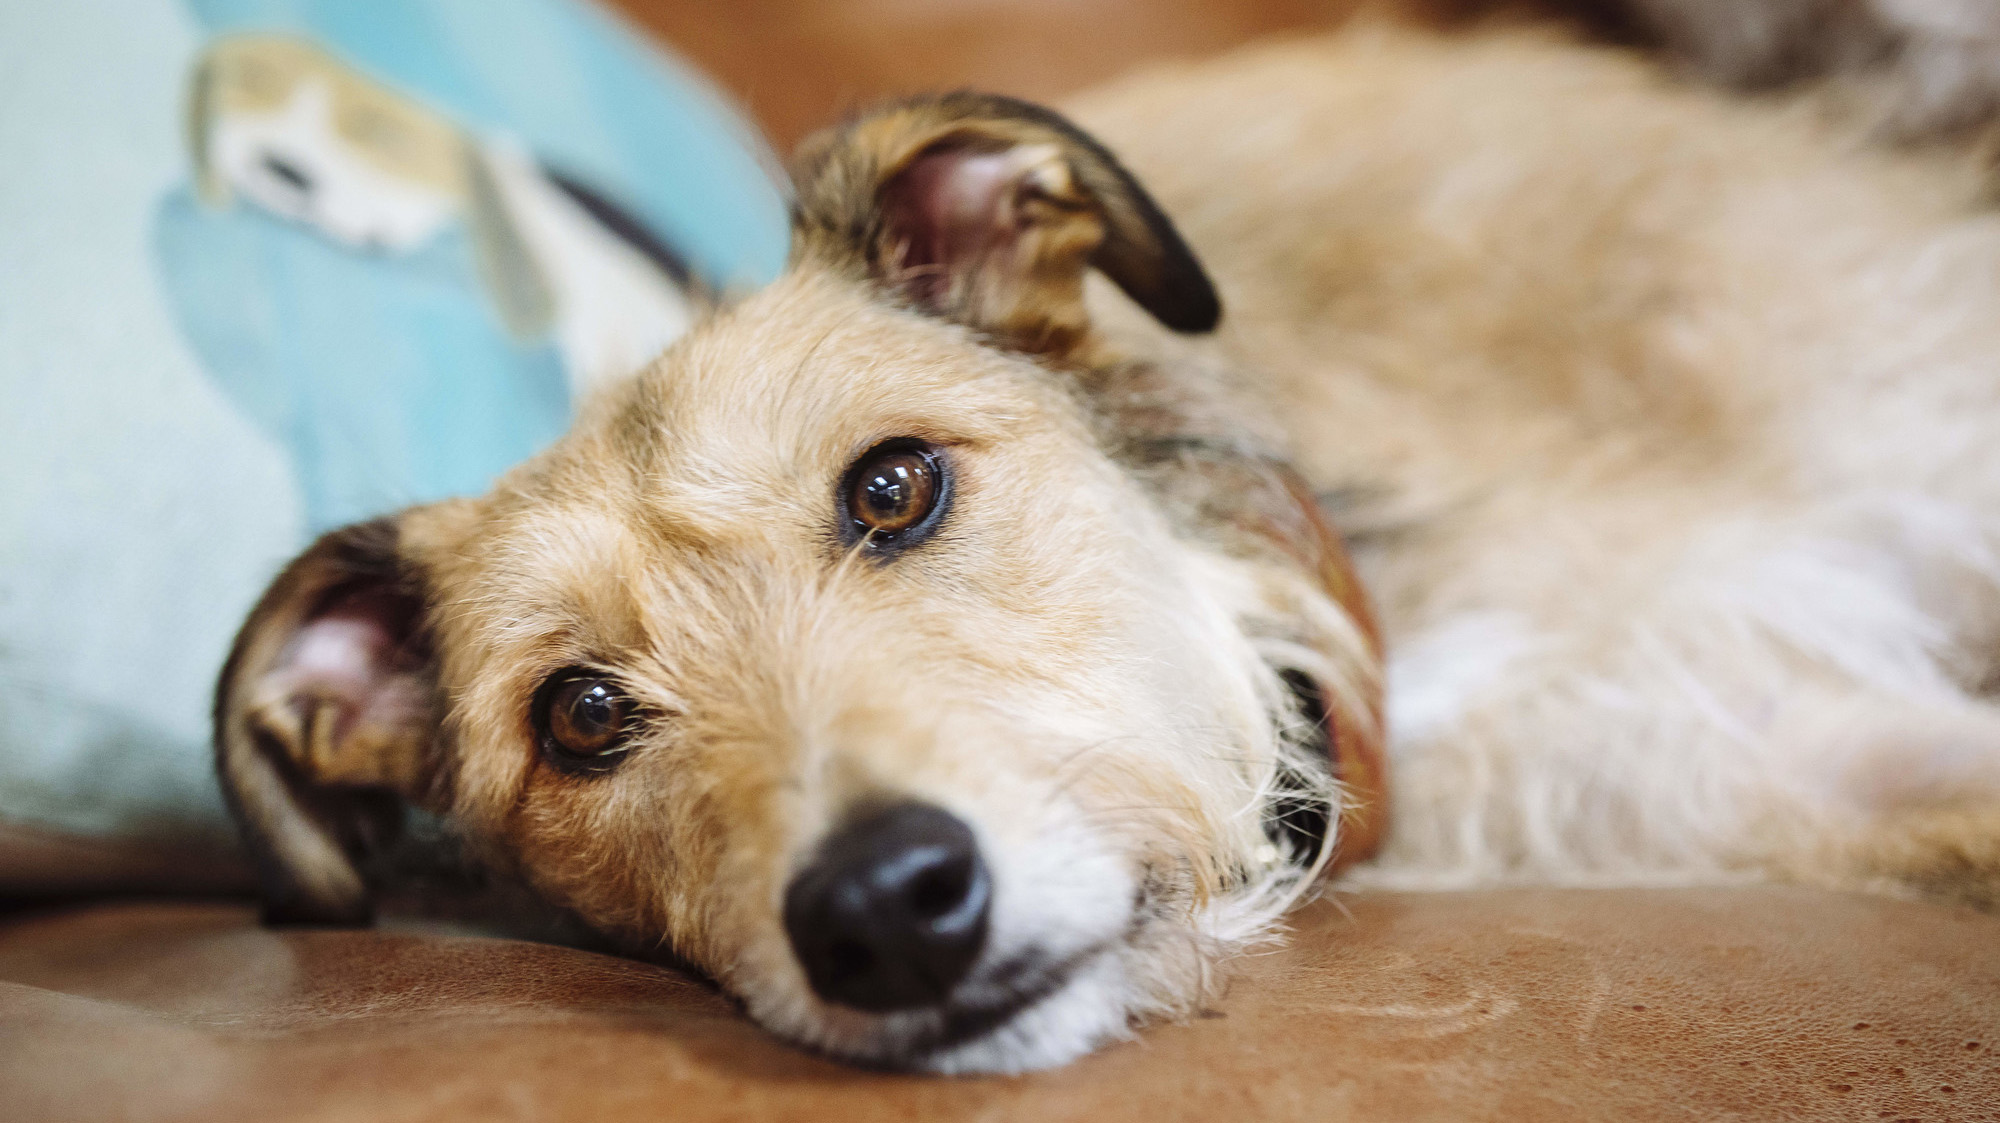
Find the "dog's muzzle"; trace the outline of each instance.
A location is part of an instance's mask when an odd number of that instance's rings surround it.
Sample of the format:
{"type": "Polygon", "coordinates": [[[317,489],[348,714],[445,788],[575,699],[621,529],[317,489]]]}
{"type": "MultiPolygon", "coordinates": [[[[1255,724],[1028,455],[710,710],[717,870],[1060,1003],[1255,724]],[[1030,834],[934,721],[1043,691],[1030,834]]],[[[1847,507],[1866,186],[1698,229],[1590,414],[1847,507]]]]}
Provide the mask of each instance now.
{"type": "Polygon", "coordinates": [[[969,971],[986,942],[991,882],[972,832],[964,822],[937,807],[911,802],[873,811],[840,827],[823,842],[814,861],[793,879],[785,896],[784,921],[789,940],[813,990],[826,1001],[877,1014],[942,1005],[969,971]]]}

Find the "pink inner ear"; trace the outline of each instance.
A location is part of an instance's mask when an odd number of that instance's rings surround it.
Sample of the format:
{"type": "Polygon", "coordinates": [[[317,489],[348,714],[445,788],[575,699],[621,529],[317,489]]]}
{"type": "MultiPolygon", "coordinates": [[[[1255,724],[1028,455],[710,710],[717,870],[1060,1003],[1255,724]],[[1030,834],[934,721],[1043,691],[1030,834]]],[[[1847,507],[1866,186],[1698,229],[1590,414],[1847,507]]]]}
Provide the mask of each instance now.
{"type": "Polygon", "coordinates": [[[1021,231],[1016,199],[1025,167],[1018,151],[983,152],[961,149],[943,149],[918,156],[893,182],[883,196],[891,227],[904,244],[897,265],[902,280],[917,299],[936,305],[950,293],[953,276],[977,267],[990,253],[1012,241],[1021,231]]]}
{"type": "Polygon", "coordinates": [[[336,750],[360,722],[387,728],[403,724],[423,705],[422,687],[410,675],[422,662],[422,654],[409,649],[419,607],[407,597],[375,588],[342,595],[305,622],[295,633],[272,669],[272,681],[303,723],[317,706],[331,704],[339,708],[332,731],[334,744],[322,747],[336,750]]]}
{"type": "Polygon", "coordinates": [[[378,619],[359,615],[329,615],[309,622],[294,637],[279,665],[298,683],[311,683],[330,693],[364,695],[380,674],[389,654],[397,644],[378,619]]]}

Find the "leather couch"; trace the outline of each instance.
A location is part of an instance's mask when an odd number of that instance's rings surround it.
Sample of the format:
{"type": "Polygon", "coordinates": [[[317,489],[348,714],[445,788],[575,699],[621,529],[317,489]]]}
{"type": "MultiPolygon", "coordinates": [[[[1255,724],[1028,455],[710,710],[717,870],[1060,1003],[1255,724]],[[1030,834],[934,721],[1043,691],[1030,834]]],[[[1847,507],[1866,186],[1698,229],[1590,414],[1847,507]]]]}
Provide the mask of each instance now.
{"type": "Polygon", "coordinates": [[[1239,961],[1223,999],[1188,1023],[1156,1026],[1067,1068],[1018,1078],[925,1078],[858,1071],[797,1051],[765,1035],[711,989],[663,967],[562,947],[394,925],[375,930],[265,930],[245,904],[110,903],[19,914],[0,924],[0,1116],[10,1120],[1148,1120],[1624,1120],[1839,1119],[2000,1120],[2000,917],[1938,906],[1783,887],[1690,890],[1585,890],[1341,896],[1302,911],[1290,945],[1239,961]]]}

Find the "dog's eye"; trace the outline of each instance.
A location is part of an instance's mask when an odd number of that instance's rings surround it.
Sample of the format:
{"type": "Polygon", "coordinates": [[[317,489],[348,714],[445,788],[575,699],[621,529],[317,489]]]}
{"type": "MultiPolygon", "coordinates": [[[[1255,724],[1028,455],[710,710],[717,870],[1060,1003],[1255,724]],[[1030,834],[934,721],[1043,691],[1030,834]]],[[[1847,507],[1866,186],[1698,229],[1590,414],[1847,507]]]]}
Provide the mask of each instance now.
{"type": "Polygon", "coordinates": [[[881,443],[862,456],[849,471],[842,489],[842,504],[854,537],[873,547],[905,547],[927,536],[940,520],[949,491],[949,479],[944,459],[925,442],[903,439],[881,443]]]}
{"type": "Polygon", "coordinates": [[[580,771],[608,771],[625,756],[638,709],[612,680],[583,668],[572,668],[552,676],[538,693],[535,719],[544,754],[559,766],[580,771]]]}

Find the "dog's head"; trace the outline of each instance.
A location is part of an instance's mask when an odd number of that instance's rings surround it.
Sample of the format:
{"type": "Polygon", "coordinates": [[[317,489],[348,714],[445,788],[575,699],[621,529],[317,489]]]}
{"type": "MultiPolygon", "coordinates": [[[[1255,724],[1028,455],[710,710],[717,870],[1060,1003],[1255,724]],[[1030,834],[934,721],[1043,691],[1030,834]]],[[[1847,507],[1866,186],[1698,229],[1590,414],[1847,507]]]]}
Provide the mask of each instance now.
{"type": "Polygon", "coordinates": [[[1366,768],[1378,730],[1374,641],[1336,543],[1299,482],[1236,424],[1200,377],[1114,354],[1091,328],[1083,281],[1094,266],[1168,327],[1199,333],[1220,315],[1212,287],[1165,217],[1107,153],[1052,113],[1008,100],[961,95],[892,107],[814,140],[800,159],[794,263],[780,281],[718,312],[637,378],[595,400],[567,438],[477,499],[450,501],[328,535],[281,574],[243,629],[218,695],[219,772],[263,872],[273,915],[326,922],[366,919],[370,895],[357,858],[399,802],[442,813],[494,863],[631,948],[668,947],[707,971],[777,1033],[850,1059],[943,1070],[1028,1068],[1067,1060],[1149,1013],[1183,1011],[1206,995],[1216,954],[1264,932],[1338,849],[1352,856],[1379,825],[1379,808],[1344,808],[1326,750],[1366,768]]]}

